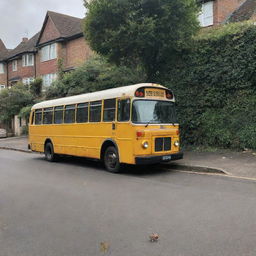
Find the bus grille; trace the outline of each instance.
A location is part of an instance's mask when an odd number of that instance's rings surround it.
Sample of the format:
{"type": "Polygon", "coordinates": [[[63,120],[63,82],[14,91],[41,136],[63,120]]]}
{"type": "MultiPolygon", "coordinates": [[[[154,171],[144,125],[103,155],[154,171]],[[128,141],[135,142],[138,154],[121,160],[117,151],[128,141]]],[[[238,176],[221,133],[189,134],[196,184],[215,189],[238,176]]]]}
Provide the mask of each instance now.
{"type": "Polygon", "coordinates": [[[155,152],[163,151],[167,151],[171,150],[171,138],[169,137],[164,137],[162,138],[156,138],[155,141],[155,152]]]}

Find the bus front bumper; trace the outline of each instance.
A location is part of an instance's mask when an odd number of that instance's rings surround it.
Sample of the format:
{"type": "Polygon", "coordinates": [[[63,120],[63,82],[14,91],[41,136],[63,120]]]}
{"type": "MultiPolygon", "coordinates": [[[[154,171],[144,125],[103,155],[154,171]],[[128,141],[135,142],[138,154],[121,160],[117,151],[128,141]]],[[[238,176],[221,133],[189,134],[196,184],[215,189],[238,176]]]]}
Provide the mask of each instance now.
{"type": "Polygon", "coordinates": [[[164,162],[168,162],[174,160],[178,160],[183,158],[183,153],[175,153],[177,154],[172,154],[157,156],[153,156],[139,157],[135,157],[135,163],[139,165],[140,164],[142,165],[158,163],[164,162]]]}

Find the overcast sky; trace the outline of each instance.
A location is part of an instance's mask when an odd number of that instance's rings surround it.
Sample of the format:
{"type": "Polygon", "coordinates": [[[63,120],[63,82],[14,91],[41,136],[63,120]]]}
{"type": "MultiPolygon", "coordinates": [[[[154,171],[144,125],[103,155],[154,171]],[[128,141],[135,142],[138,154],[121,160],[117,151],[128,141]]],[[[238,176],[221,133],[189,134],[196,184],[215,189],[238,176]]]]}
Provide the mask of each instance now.
{"type": "Polygon", "coordinates": [[[0,28],[0,39],[2,39],[7,48],[11,49],[16,47],[20,43],[22,38],[25,37],[31,38],[35,34],[40,31],[46,14],[47,10],[53,11],[77,17],[83,18],[85,13],[85,9],[83,5],[83,0],[0,0],[0,12],[1,14],[0,19],[1,23],[0,28]]]}

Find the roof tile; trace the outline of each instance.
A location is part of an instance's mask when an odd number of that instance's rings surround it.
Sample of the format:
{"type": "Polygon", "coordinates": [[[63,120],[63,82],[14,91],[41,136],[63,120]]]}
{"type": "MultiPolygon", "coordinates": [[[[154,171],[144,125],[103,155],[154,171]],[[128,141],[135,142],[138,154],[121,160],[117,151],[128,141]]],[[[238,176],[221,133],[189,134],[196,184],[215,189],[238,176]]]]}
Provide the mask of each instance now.
{"type": "Polygon", "coordinates": [[[228,22],[236,22],[248,20],[256,13],[256,0],[246,0],[238,9],[233,12],[227,21],[228,22]]]}

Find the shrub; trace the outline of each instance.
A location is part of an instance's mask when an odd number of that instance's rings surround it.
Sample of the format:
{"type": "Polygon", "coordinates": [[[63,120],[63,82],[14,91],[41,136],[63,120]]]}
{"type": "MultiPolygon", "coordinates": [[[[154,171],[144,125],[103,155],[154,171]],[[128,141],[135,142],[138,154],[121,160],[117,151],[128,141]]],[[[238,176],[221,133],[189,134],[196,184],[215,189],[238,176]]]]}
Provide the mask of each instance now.
{"type": "Polygon", "coordinates": [[[96,56],[88,61],[81,67],[74,71],[73,72],[64,74],[62,78],[56,81],[46,92],[46,99],[56,98],[74,95],[101,90],[122,86],[140,82],[144,82],[145,76],[140,70],[134,70],[130,68],[123,66],[118,67],[110,64],[103,58],[96,56]]]}
{"type": "Polygon", "coordinates": [[[162,77],[162,82],[174,90],[177,100],[179,119],[181,123],[183,142],[187,144],[229,148],[244,148],[244,147],[256,149],[255,129],[256,125],[256,78],[254,74],[256,67],[256,46],[254,42],[256,35],[256,27],[250,22],[227,25],[216,29],[203,31],[195,38],[193,48],[184,50],[183,53],[176,62],[170,62],[165,71],[165,76],[162,77]]]}

